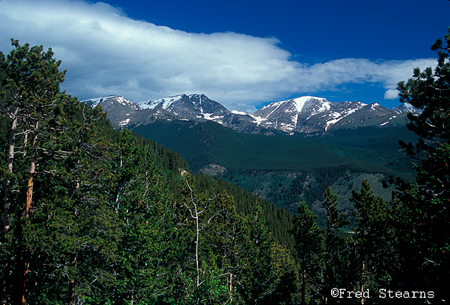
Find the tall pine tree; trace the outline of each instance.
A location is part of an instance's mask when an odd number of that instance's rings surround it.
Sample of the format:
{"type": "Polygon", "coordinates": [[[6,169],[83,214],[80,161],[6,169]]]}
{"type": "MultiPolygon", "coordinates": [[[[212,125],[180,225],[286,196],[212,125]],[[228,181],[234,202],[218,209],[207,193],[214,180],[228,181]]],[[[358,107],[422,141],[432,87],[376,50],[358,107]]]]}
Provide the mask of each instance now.
{"type": "Polygon", "coordinates": [[[317,299],[321,299],[322,287],[321,274],[323,269],[322,265],[323,243],[323,235],[317,224],[317,215],[310,211],[305,202],[302,202],[298,209],[298,216],[295,216],[293,233],[295,241],[295,247],[297,251],[297,257],[300,262],[301,292],[301,304],[309,303],[313,300],[317,299]]]}
{"type": "Polygon", "coordinates": [[[323,204],[326,214],[326,224],[324,242],[324,290],[323,295],[325,304],[333,304],[335,300],[334,298],[330,298],[330,289],[336,287],[344,287],[344,284],[341,278],[343,273],[347,270],[348,272],[348,267],[342,256],[345,248],[345,242],[346,242],[340,233],[340,229],[349,224],[349,220],[344,214],[339,212],[338,207],[338,196],[332,192],[331,187],[328,187],[324,194],[325,198],[323,204]]]}
{"type": "Polygon", "coordinates": [[[418,143],[401,143],[406,152],[416,160],[417,182],[412,186],[398,188],[397,199],[404,207],[406,221],[402,221],[403,227],[402,241],[410,250],[404,257],[406,270],[410,270],[409,279],[405,281],[409,287],[435,292],[435,297],[433,301],[446,299],[447,291],[446,283],[450,282],[450,216],[449,211],[450,205],[450,71],[450,30],[444,37],[444,41],[440,39],[432,46],[432,50],[438,53],[437,65],[434,69],[430,67],[422,71],[418,68],[414,69],[413,77],[407,81],[398,83],[401,102],[408,102],[423,112],[418,115],[408,114],[408,128],[414,132],[420,137],[418,143]]]}

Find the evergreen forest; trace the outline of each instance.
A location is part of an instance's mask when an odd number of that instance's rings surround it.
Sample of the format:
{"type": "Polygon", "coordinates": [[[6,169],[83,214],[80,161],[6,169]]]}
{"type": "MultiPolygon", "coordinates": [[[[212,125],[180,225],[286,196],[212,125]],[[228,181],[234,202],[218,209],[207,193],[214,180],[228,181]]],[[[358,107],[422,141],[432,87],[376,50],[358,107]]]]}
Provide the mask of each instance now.
{"type": "Polygon", "coordinates": [[[177,153],[130,131],[113,129],[101,107],[92,109],[60,89],[66,73],[60,70],[61,61],[55,59],[52,50],[11,39],[13,50],[8,54],[0,53],[0,189],[2,228],[0,246],[0,303],[5,304],[439,304],[448,301],[447,286],[450,281],[450,141],[450,32],[432,46],[438,57],[436,67],[423,70],[415,69],[412,78],[398,84],[400,99],[422,110],[422,115],[408,115],[408,128],[418,136],[418,142],[400,142],[399,147],[414,160],[415,180],[409,182],[395,177],[385,182],[394,187],[391,200],[387,200],[375,193],[368,180],[364,180],[348,200],[355,208],[344,214],[338,208],[343,204],[330,187],[323,189],[322,209],[325,213],[320,224],[306,201],[298,205],[295,215],[223,179],[190,173],[188,163],[177,153]]]}

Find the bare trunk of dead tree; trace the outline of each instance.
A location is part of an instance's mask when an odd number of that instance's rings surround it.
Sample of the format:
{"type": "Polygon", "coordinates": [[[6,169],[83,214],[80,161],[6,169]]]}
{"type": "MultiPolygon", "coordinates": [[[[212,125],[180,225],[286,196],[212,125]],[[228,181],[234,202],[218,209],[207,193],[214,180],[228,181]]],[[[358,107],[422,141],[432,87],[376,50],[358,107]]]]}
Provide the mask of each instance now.
{"type": "Polygon", "coordinates": [[[29,176],[27,186],[27,195],[26,199],[25,216],[29,218],[29,212],[32,201],[34,182],[34,176],[36,165],[36,155],[37,143],[38,133],[37,135],[38,122],[36,125],[36,131],[33,137],[30,166],[29,172],[29,176]]]}
{"type": "MultiPolygon", "coordinates": [[[[16,108],[12,115],[11,129],[10,134],[10,141],[8,150],[7,173],[12,174],[13,170],[13,166],[15,145],[16,134],[17,124],[17,116],[19,108],[16,108]]],[[[3,235],[2,240],[5,241],[6,234],[9,232],[10,224],[10,216],[9,211],[10,205],[9,198],[11,179],[7,176],[6,182],[4,198],[3,207],[4,216],[3,223],[3,235]]]]}
{"type": "Polygon", "coordinates": [[[229,294],[230,302],[234,301],[233,300],[232,289],[233,291],[233,275],[234,274],[230,273],[229,280],[229,287],[228,285],[229,294]]]}
{"type": "MultiPolygon", "coordinates": [[[[28,218],[32,202],[34,182],[34,175],[36,167],[36,156],[38,133],[39,124],[37,121],[35,127],[32,144],[31,156],[29,174],[27,186],[27,191],[25,211],[25,217],[28,218]]],[[[23,272],[22,295],[22,305],[27,305],[26,297],[28,292],[28,276],[30,269],[30,254],[28,249],[25,244],[23,252],[23,272]]]]}

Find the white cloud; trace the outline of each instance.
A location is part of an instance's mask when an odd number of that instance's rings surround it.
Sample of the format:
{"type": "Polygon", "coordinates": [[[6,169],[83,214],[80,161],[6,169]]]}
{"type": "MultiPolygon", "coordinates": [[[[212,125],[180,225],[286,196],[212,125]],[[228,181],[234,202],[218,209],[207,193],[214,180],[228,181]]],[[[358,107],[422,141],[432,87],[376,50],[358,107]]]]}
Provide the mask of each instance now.
{"type": "Polygon", "coordinates": [[[254,104],[283,98],[298,93],[328,90],[345,83],[382,83],[388,92],[395,88],[398,81],[409,78],[414,67],[435,66],[435,60],[425,59],[401,61],[376,62],[365,59],[342,59],[311,65],[292,60],[291,54],[279,47],[277,39],[255,37],[231,32],[207,34],[190,33],[128,18],[119,10],[105,3],[90,4],[80,0],[2,0],[0,4],[0,49],[6,54],[11,48],[9,38],[19,39],[21,43],[28,42],[33,45],[42,45],[53,48],[56,58],[63,61],[62,68],[68,70],[64,87],[69,93],[82,99],[110,94],[118,94],[135,101],[164,97],[181,93],[203,93],[220,102],[230,109],[252,109],[254,104]]]}
{"type": "Polygon", "coordinates": [[[399,94],[398,90],[394,89],[390,89],[386,91],[384,97],[386,100],[390,100],[398,98],[399,94]]]}

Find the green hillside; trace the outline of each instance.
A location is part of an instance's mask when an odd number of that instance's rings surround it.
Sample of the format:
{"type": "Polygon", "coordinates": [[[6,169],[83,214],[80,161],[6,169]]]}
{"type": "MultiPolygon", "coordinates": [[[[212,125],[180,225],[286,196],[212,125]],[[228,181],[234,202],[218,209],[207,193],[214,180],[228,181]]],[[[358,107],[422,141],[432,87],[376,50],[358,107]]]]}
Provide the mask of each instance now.
{"type": "Polygon", "coordinates": [[[407,129],[399,128],[374,130],[370,128],[359,131],[347,130],[335,133],[325,137],[311,138],[297,136],[291,137],[281,135],[269,136],[238,133],[213,122],[204,122],[174,121],[172,122],[159,122],[152,124],[139,126],[133,129],[137,134],[149,138],[178,152],[189,162],[191,170],[198,171],[209,164],[219,164],[230,170],[281,170],[286,171],[345,166],[350,166],[362,171],[381,172],[395,174],[408,170],[407,160],[399,150],[398,136],[407,129]]]}

